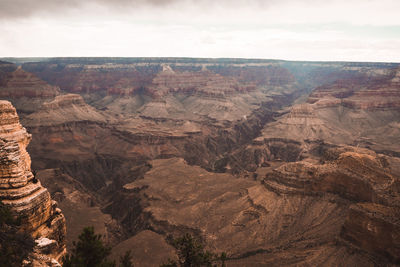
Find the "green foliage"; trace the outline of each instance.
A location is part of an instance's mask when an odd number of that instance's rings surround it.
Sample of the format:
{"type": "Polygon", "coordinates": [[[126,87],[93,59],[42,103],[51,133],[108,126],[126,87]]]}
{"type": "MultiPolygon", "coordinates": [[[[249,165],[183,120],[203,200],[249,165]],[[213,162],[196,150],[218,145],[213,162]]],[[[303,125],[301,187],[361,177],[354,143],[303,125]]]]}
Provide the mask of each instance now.
{"type": "MultiPolygon", "coordinates": [[[[71,254],[67,254],[63,259],[63,267],[115,267],[116,263],[107,259],[111,252],[111,247],[104,245],[100,235],[96,235],[94,231],[94,227],[85,227],[81,233],[78,238],[78,242],[73,242],[74,247],[71,254]]],[[[120,267],[133,267],[131,251],[127,251],[124,255],[120,257],[120,267]]]]}
{"type": "Polygon", "coordinates": [[[167,263],[161,264],[160,267],[178,267],[178,263],[175,261],[171,259],[168,259],[167,263]]]}
{"type": "Polygon", "coordinates": [[[126,251],[126,252],[123,257],[122,255],[120,258],[120,267],[133,267],[134,265],[132,263],[132,258],[131,251],[126,251]]]}
{"type": "Polygon", "coordinates": [[[204,247],[199,240],[196,239],[187,233],[183,236],[179,238],[175,239],[170,243],[174,246],[177,251],[178,257],[178,263],[170,258],[167,263],[162,264],[161,267],[187,267],[214,266],[218,266],[218,262],[220,262],[220,266],[224,267],[227,256],[225,252],[220,255],[215,254],[203,249],[204,247]]]}
{"type": "Polygon", "coordinates": [[[63,266],[66,267],[115,267],[115,263],[106,259],[111,254],[111,247],[104,245],[101,239],[101,235],[96,235],[94,231],[94,227],[86,227],[78,237],[79,241],[73,243],[74,248],[72,249],[72,253],[67,255],[63,259],[63,266]]]}
{"type": "Polygon", "coordinates": [[[19,230],[18,226],[20,226],[21,218],[14,218],[10,208],[1,202],[0,203],[0,266],[20,266],[22,262],[28,255],[33,249],[34,245],[34,241],[30,235],[24,232],[18,231],[19,230]]]}
{"type": "Polygon", "coordinates": [[[16,222],[9,207],[0,202],[0,227],[4,227],[6,225],[16,225],[16,222]]]}

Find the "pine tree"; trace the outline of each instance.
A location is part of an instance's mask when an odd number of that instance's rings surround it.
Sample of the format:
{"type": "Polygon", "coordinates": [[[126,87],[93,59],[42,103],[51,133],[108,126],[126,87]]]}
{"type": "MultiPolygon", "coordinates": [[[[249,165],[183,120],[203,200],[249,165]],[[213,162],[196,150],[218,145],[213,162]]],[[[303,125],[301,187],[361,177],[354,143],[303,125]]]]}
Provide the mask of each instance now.
{"type": "Polygon", "coordinates": [[[79,241],[73,243],[74,248],[72,249],[72,253],[67,255],[63,259],[63,266],[66,267],[116,267],[115,262],[110,261],[106,258],[111,254],[111,247],[104,245],[101,238],[101,235],[96,235],[94,231],[94,227],[90,226],[83,229],[82,233],[78,237],[79,241]]]}
{"type": "Polygon", "coordinates": [[[33,239],[28,233],[19,231],[21,218],[15,218],[10,208],[3,204],[0,200],[0,266],[20,266],[24,258],[26,258],[29,253],[32,252],[34,245],[33,239]]]}
{"type": "Polygon", "coordinates": [[[168,262],[161,265],[160,267],[186,267],[217,266],[217,262],[222,262],[220,266],[224,267],[227,256],[224,252],[219,256],[204,249],[204,247],[199,240],[196,239],[188,233],[183,236],[179,238],[175,239],[170,243],[174,246],[177,251],[178,257],[178,262],[168,258],[168,262]]]}
{"type": "Polygon", "coordinates": [[[122,255],[120,258],[120,267],[134,267],[134,265],[132,263],[132,258],[131,251],[126,251],[126,252],[123,257],[122,255]]]}

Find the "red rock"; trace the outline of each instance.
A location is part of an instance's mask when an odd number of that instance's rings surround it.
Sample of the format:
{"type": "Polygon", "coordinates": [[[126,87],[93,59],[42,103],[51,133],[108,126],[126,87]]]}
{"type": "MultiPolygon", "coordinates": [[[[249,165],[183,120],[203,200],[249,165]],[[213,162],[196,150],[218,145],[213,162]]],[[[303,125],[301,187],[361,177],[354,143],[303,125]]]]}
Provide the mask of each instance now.
{"type": "Polygon", "coordinates": [[[43,97],[41,98],[49,97],[53,97],[59,93],[59,88],[55,87],[48,84],[34,75],[30,73],[23,70],[20,66],[18,69],[12,72],[6,74],[1,83],[0,88],[0,98],[14,98],[27,97],[31,98],[36,97],[43,97]]]}
{"type": "Polygon", "coordinates": [[[66,232],[65,219],[62,213],[57,208],[56,202],[53,202],[47,189],[41,186],[40,181],[34,181],[34,177],[31,171],[31,160],[26,148],[32,138],[21,125],[14,107],[7,101],[0,101],[0,195],[0,199],[3,203],[11,208],[15,215],[22,218],[20,228],[31,234],[34,239],[45,238],[50,240],[53,245],[45,252],[41,251],[39,247],[35,253],[45,253],[45,257],[49,257],[58,260],[65,254],[65,236],[66,232]]]}

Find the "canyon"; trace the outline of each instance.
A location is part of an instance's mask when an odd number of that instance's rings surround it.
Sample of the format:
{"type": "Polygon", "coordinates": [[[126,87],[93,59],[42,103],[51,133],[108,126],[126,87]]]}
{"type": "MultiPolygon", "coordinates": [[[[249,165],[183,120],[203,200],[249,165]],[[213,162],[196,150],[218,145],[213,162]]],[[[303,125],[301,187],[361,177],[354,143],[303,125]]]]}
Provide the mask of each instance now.
{"type": "Polygon", "coordinates": [[[70,249],[83,227],[92,225],[113,248],[112,256],[116,259],[127,250],[132,250],[134,264],[140,266],[156,266],[177,255],[168,241],[187,232],[200,239],[210,251],[228,253],[227,266],[395,266],[400,260],[400,63],[309,62],[245,59],[145,58],[75,58],[19,59],[16,64],[0,60],[0,98],[9,101],[1,101],[2,156],[15,159],[13,165],[2,164],[3,177],[2,202],[21,200],[40,191],[40,208],[22,207],[32,213],[24,225],[35,233],[48,232],[47,239],[56,240],[59,245],[52,255],[58,260],[65,248],[70,249]],[[33,185],[29,158],[40,182],[33,185]],[[51,221],[51,229],[43,230],[41,225],[46,221],[51,221]],[[17,189],[9,188],[10,179],[17,189]]]}

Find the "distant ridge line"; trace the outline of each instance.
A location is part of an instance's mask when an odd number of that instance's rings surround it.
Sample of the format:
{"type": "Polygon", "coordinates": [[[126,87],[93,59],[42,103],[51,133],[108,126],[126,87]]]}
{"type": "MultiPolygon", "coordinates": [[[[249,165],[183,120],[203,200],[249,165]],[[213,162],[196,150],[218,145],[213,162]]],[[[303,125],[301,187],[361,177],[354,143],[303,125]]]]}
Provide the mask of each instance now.
{"type": "Polygon", "coordinates": [[[214,64],[230,64],[263,63],[273,63],[310,64],[337,64],[347,66],[392,66],[397,67],[400,63],[394,62],[362,62],[340,61],[300,61],[292,60],[270,59],[239,58],[205,58],[183,57],[2,57],[0,60],[10,62],[17,64],[22,64],[30,62],[64,63],[65,64],[104,64],[111,63],[123,64],[146,63],[167,63],[171,64],[182,63],[195,63],[199,64],[203,63],[214,64]]]}

